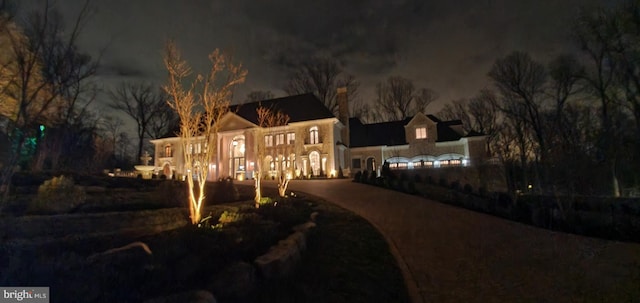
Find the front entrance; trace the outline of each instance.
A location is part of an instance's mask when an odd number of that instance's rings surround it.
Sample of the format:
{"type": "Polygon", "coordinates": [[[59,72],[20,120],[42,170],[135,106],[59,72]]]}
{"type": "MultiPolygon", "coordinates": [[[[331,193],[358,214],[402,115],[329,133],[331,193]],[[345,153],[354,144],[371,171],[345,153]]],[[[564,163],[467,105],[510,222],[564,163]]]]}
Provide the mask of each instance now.
{"type": "Polygon", "coordinates": [[[320,175],[321,164],[320,163],[320,156],[318,152],[316,151],[312,151],[314,152],[309,153],[309,159],[312,172],[312,174],[316,176],[320,175]]]}
{"type": "Polygon", "coordinates": [[[236,179],[244,180],[244,175],[246,170],[245,163],[245,141],[244,136],[236,136],[232,141],[229,150],[230,150],[230,154],[229,175],[236,179]]]}
{"type": "Polygon", "coordinates": [[[166,163],[163,167],[163,174],[166,178],[167,179],[171,179],[172,177],[172,171],[169,163],[166,163]]]}

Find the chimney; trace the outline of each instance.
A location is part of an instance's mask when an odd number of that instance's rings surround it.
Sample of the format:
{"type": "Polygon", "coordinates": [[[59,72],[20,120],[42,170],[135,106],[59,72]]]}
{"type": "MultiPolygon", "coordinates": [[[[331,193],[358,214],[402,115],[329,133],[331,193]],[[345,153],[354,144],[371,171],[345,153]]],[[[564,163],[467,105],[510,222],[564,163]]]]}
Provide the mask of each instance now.
{"type": "Polygon", "coordinates": [[[336,95],[338,105],[339,117],[338,117],[345,127],[343,129],[341,134],[343,143],[348,147],[350,146],[350,142],[349,119],[349,109],[347,93],[347,87],[338,87],[337,90],[337,97],[336,95]]]}

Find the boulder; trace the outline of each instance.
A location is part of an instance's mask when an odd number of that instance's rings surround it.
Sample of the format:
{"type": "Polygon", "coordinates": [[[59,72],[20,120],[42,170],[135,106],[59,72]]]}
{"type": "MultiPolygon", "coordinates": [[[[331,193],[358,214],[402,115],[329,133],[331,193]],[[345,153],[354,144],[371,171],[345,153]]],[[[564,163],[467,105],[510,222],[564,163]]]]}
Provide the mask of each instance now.
{"type": "Polygon", "coordinates": [[[310,221],[296,226],[293,229],[294,231],[299,232],[306,234],[312,229],[316,227],[316,223],[310,221]]]}

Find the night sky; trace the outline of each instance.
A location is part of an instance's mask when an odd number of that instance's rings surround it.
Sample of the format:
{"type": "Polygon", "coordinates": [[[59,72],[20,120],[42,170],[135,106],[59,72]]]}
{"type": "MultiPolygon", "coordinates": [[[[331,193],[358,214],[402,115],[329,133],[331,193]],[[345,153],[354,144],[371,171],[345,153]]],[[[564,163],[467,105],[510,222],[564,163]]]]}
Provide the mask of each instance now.
{"type": "MultiPolygon", "coordinates": [[[[162,84],[166,76],[162,63],[162,47],[167,38],[175,39],[193,68],[204,73],[207,69],[207,54],[217,47],[230,52],[249,70],[247,81],[236,90],[235,101],[242,101],[248,92],[254,90],[270,90],[277,96],[282,96],[287,72],[297,58],[312,54],[332,55],[343,63],[346,71],[354,75],[361,82],[360,97],[370,101],[374,93],[374,84],[394,74],[414,80],[417,87],[431,88],[441,96],[430,110],[436,113],[445,102],[471,96],[481,89],[490,85],[486,75],[495,59],[515,50],[527,51],[536,59],[544,62],[573,47],[569,35],[572,22],[581,7],[596,5],[611,5],[612,0],[485,0],[403,1],[364,0],[354,1],[334,0],[308,1],[286,0],[261,1],[237,0],[233,1],[175,0],[106,0],[93,2],[94,15],[85,28],[80,45],[81,49],[95,56],[104,48],[98,78],[106,89],[121,81],[144,81],[162,84]]],[[[56,0],[56,6],[71,20],[76,15],[83,0],[56,0]]],[[[40,0],[18,1],[25,11],[40,0]]]]}

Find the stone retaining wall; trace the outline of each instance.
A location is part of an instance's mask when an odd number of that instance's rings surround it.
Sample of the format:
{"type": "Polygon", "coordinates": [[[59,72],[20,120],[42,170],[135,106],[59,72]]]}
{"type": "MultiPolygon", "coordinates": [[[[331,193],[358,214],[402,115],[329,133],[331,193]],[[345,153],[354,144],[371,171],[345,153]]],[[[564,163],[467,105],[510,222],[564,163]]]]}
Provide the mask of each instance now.
{"type": "Polygon", "coordinates": [[[317,225],[312,221],[294,227],[294,232],[285,239],[280,241],[277,245],[272,246],[267,253],[256,258],[254,263],[262,277],[267,279],[284,277],[290,274],[295,268],[300,259],[302,254],[306,249],[306,243],[309,232],[317,225]]]}

